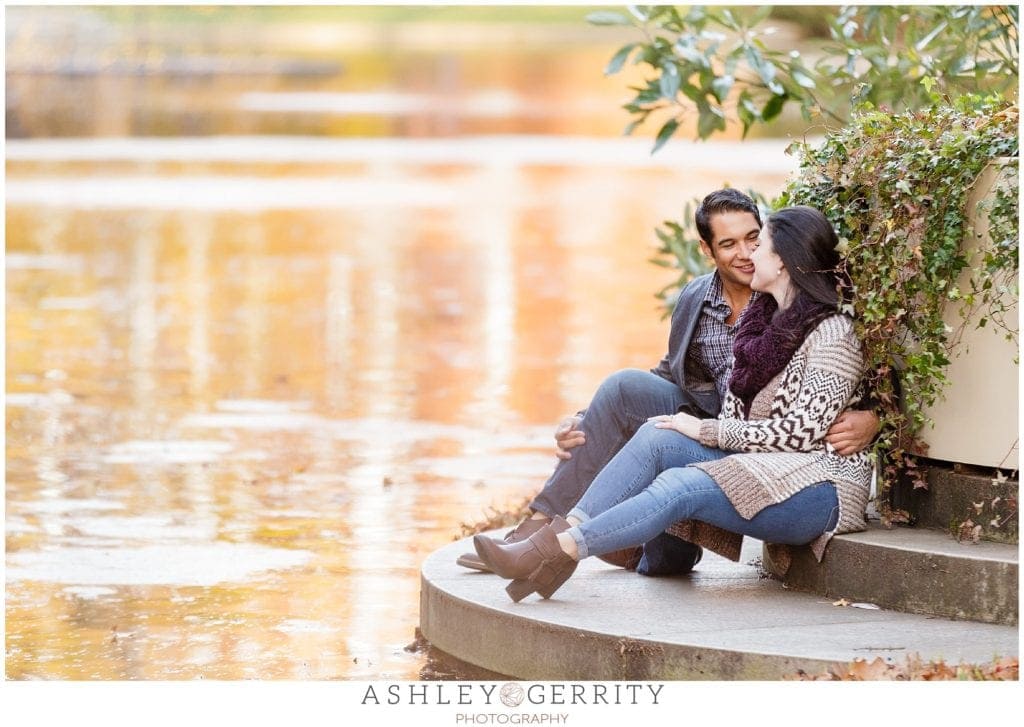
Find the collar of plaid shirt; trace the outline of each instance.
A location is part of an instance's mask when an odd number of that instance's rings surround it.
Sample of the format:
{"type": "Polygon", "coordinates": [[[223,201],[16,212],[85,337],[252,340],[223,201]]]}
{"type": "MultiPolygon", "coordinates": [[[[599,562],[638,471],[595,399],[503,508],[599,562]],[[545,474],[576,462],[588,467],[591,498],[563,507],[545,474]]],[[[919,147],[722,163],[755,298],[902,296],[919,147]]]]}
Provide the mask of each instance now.
{"type": "MultiPolygon", "coordinates": [[[[688,353],[691,360],[702,368],[708,380],[713,381],[720,396],[724,400],[733,363],[732,350],[733,339],[743,314],[742,311],[733,326],[724,323],[732,310],[724,297],[721,279],[716,273],[704,297],[702,312],[688,353]]],[[[755,290],[751,296],[750,302],[756,300],[758,294],[755,290]]]]}

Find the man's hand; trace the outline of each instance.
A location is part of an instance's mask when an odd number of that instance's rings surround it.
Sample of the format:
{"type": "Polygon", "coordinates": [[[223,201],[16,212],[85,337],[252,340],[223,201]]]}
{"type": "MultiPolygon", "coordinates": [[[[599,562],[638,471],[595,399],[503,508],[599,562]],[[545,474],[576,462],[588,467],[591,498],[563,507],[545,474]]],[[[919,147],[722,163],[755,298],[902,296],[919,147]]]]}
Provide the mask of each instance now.
{"type": "Polygon", "coordinates": [[[569,450],[581,445],[585,444],[585,433],[577,428],[582,420],[580,416],[570,416],[563,419],[557,426],[555,432],[555,438],[557,446],[556,454],[559,459],[566,460],[571,459],[572,455],[569,450]]]}
{"type": "Polygon", "coordinates": [[[847,410],[840,414],[826,435],[826,440],[840,456],[848,456],[861,452],[870,444],[880,429],[880,420],[873,411],[847,410]]]}

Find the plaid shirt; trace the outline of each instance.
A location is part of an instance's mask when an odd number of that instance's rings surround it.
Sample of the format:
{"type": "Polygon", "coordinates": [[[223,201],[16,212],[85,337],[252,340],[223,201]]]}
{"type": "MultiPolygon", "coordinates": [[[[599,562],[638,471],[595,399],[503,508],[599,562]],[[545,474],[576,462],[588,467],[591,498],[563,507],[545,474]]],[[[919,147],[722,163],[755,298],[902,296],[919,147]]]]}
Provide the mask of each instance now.
{"type": "MultiPolygon", "coordinates": [[[[742,312],[733,325],[726,324],[726,320],[732,312],[724,297],[721,279],[716,274],[704,298],[702,312],[687,353],[689,370],[698,370],[704,373],[706,380],[714,382],[722,401],[724,402],[733,363],[732,348],[736,332],[742,316],[742,312]]],[[[754,291],[749,302],[753,302],[758,294],[754,291]]]]}

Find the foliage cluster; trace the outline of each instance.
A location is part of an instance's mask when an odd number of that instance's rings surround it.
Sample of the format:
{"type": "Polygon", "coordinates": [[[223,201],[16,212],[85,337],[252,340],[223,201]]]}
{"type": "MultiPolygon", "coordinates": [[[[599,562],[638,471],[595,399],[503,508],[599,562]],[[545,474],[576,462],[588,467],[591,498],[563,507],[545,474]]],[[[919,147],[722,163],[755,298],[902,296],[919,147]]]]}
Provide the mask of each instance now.
{"type": "MultiPolygon", "coordinates": [[[[883,434],[875,444],[875,452],[889,454],[882,478],[891,484],[900,467],[914,465],[905,455],[926,451],[916,435],[927,421],[925,410],[935,402],[945,383],[945,370],[961,332],[949,329],[942,316],[947,305],[958,305],[964,320],[1001,325],[1008,338],[1016,339],[1016,322],[1002,319],[1007,299],[1016,300],[1018,267],[1018,187],[1016,163],[1005,167],[995,204],[987,211],[990,229],[996,233],[983,255],[986,264],[971,268],[967,289],[956,286],[961,272],[970,265],[961,243],[974,232],[966,203],[976,177],[994,158],[1018,156],[1018,108],[1004,101],[963,96],[955,106],[936,105],[929,110],[892,115],[868,108],[858,113],[850,125],[827,136],[822,145],[794,144],[801,157],[800,172],[774,205],[806,204],[821,210],[836,228],[855,289],[856,326],[864,344],[871,385],[885,410],[883,434]],[[896,365],[904,393],[899,407],[890,368],[896,365]]],[[[914,486],[926,486],[918,475],[914,486]]]]}
{"type": "Polygon", "coordinates": [[[643,40],[624,45],[613,55],[604,72],[614,75],[631,61],[652,71],[642,86],[631,88],[635,96],[623,106],[633,117],[625,132],[629,134],[653,115],[662,120],[655,142],[655,151],[677,132],[687,114],[697,110],[697,135],[703,139],[726,130],[727,119],[739,119],[745,136],[752,126],[773,121],[787,105],[796,105],[807,123],[818,119],[843,123],[851,109],[865,102],[897,111],[929,106],[933,92],[953,98],[968,93],[1016,94],[1018,79],[1018,6],[938,6],[843,6],[827,18],[830,40],[811,59],[795,49],[780,49],[770,41],[777,28],[764,25],[772,13],[772,6],[738,8],[694,6],[683,11],[671,6],[630,6],[627,13],[604,11],[589,14],[588,21],[602,25],[633,25],[643,33],[643,40]]]}
{"type": "MultiPolygon", "coordinates": [[[[893,115],[865,105],[845,128],[828,134],[817,147],[800,141],[789,148],[801,156],[800,171],[779,198],[766,205],[764,196],[749,192],[764,209],[803,203],[821,210],[835,226],[855,289],[854,302],[858,331],[864,343],[873,388],[884,412],[882,433],[873,449],[883,463],[881,493],[903,473],[918,488],[926,485],[912,455],[926,452],[917,436],[927,421],[925,412],[941,394],[950,357],[956,354],[961,330],[951,330],[942,318],[947,306],[958,306],[963,319],[979,326],[998,326],[1010,340],[1017,340],[1016,320],[1006,320],[1007,307],[1018,299],[1019,246],[1018,173],[1016,161],[1003,167],[990,204],[979,211],[988,226],[991,243],[981,249],[980,260],[969,261],[961,243],[975,232],[966,203],[978,175],[993,159],[1018,156],[1018,108],[1004,100],[963,96],[953,105],[934,104],[930,109],[893,115]],[[956,283],[965,267],[970,269],[969,283],[961,288],[956,283]]],[[[659,292],[670,312],[680,288],[693,277],[709,269],[701,254],[692,222],[693,201],[684,209],[686,223],[666,222],[657,232],[661,245],[654,263],[680,270],[680,278],[659,292]]],[[[901,513],[888,511],[883,499],[883,515],[899,521],[901,513]]]]}

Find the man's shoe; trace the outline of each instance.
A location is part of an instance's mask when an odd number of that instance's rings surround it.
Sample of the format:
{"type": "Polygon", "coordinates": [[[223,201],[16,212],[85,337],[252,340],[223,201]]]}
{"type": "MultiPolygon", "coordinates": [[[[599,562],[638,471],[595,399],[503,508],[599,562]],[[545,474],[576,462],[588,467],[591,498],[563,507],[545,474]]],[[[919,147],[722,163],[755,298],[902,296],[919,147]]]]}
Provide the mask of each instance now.
{"type": "Polygon", "coordinates": [[[688,573],[700,562],[704,551],[701,547],[670,534],[663,532],[643,545],[643,555],[637,567],[637,574],[648,576],[670,576],[688,573]]]}
{"type": "Polygon", "coordinates": [[[635,570],[644,554],[644,550],[642,546],[635,546],[614,551],[601,555],[596,556],[601,560],[612,565],[629,570],[635,570]]]}
{"type": "Polygon", "coordinates": [[[570,527],[564,519],[556,516],[549,525],[543,527],[524,541],[508,544],[480,535],[474,536],[474,546],[482,561],[494,572],[504,578],[513,580],[505,589],[513,601],[517,602],[536,591],[544,598],[549,598],[572,574],[579,563],[562,550],[556,536],[570,527]]]}
{"type": "MultiPolygon", "coordinates": [[[[504,543],[516,543],[525,540],[546,525],[553,521],[549,518],[526,518],[517,526],[505,534],[504,543]]],[[[455,562],[460,566],[485,572],[491,572],[490,568],[483,562],[477,554],[473,552],[460,555],[455,562]]]]}

